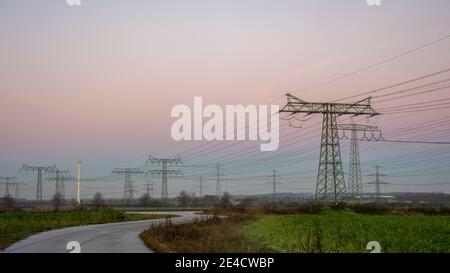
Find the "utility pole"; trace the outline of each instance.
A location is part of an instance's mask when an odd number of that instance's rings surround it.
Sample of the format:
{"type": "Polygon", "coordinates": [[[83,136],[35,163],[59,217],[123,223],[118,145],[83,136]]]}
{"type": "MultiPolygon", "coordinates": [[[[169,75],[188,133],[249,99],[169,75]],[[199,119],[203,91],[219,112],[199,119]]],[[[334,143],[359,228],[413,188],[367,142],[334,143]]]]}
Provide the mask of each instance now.
{"type": "Polygon", "coordinates": [[[349,172],[349,176],[347,184],[347,192],[352,200],[360,200],[363,193],[363,187],[361,169],[360,158],[359,145],[359,141],[383,141],[381,130],[377,129],[379,127],[359,124],[350,123],[352,124],[338,124],[337,129],[343,133],[340,139],[348,139],[345,133],[349,131],[351,135],[350,140],[350,149],[349,172]],[[362,138],[358,138],[358,132],[363,132],[362,138]],[[367,133],[370,133],[371,135],[367,137],[367,133]]]}
{"type": "Polygon", "coordinates": [[[79,159],[77,162],[77,201],[80,206],[81,201],[80,196],[80,185],[81,169],[81,162],[79,159]]]}
{"type": "Polygon", "coordinates": [[[133,198],[133,191],[134,191],[131,179],[131,175],[134,174],[144,174],[145,172],[139,168],[115,168],[112,172],[112,174],[124,174],[125,176],[124,189],[124,193],[123,198],[128,202],[130,202],[133,198]]]}
{"type": "Polygon", "coordinates": [[[168,196],[168,176],[175,176],[182,175],[182,171],[178,169],[178,165],[179,166],[183,164],[180,157],[172,158],[154,158],[150,154],[146,164],[152,167],[157,167],[154,169],[150,169],[147,173],[158,176],[162,177],[161,194],[161,200],[167,200],[168,196]]]}
{"type": "Polygon", "coordinates": [[[323,200],[326,204],[327,200],[331,200],[336,204],[344,200],[346,193],[346,188],[342,164],[337,125],[337,116],[346,115],[362,115],[373,116],[379,114],[371,107],[371,97],[354,103],[335,103],[331,102],[321,103],[314,102],[310,103],[302,100],[290,94],[287,94],[287,104],[279,111],[292,114],[304,113],[308,115],[313,114],[322,114],[323,116],[320,155],[316,187],[315,198],[323,200]]]}
{"type": "Polygon", "coordinates": [[[36,196],[36,200],[38,201],[42,201],[42,182],[43,174],[50,173],[55,173],[56,169],[56,165],[48,166],[49,167],[37,166],[32,166],[25,164],[23,164],[22,169],[21,167],[20,171],[24,171],[29,172],[27,171],[37,172],[37,179],[36,196]]]}
{"type": "Polygon", "coordinates": [[[390,184],[381,180],[380,177],[382,177],[386,176],[385,174],[381,174],[379,170],[382,167],[377,165],[375,168],[376,168],[376,170],[375,174],[372,174],[368,176],[373,176],[375,177],[375,181],[373,181],[366,184],[374,184],[375,186],[376,201],[378,202],[381,200],[380,197],[380,191],[381,193],[380,187],[381,185],[385,185],[390,184]]]}

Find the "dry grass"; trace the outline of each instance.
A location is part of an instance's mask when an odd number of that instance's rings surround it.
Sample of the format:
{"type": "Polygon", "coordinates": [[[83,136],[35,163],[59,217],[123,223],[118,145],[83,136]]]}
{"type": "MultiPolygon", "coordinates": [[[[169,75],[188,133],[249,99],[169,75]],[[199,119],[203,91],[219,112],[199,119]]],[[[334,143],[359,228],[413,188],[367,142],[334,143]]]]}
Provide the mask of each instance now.
{"type": "Polygon", "coordinates": [[[153,226],[140,234],[141,238],[149,248],[157,252],[171,252],[184,253],[188,252],[203,253],[213,253],[226,252],[230,253],[243,252],[251,253],[270,252],[270,249],[249,239],[240,228],[240,222],[250,219],[247,216],[229,216],[231,217],[221,218],[215,216],[203,221],[196,221],[189,223],[178,225],[173,224],[168,218],[165,223],[153,226]]]}

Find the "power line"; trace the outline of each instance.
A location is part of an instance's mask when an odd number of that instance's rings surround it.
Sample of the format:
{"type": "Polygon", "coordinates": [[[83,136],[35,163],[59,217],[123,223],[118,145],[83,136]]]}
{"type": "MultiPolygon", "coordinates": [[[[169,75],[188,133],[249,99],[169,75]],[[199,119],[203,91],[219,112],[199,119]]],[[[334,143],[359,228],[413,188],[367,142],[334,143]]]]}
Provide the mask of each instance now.
{"type": "Polygon", "coordinates": [[[291,92],[294,94],[314,88],[322,86],[327,84],[332,83],[341,79],[349,77],[368,70],[394,60],[413,53],[417,51],[425,48],[450,38],[450,34],[417,47],[402,53],[398,54],[376,63],[362,68],[351,72],[320,83],[312,85],[309,86],[301,89],[295,92],[291,92]]]}

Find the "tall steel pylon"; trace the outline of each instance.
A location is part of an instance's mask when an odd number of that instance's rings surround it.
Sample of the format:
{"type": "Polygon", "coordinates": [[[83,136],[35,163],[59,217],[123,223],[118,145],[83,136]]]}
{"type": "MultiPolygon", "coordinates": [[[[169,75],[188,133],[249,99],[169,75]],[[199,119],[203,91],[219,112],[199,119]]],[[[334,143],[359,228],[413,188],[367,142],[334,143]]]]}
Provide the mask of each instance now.
{"type": "Polygon", "coordinates": [[[377,165],[375,168],[376,170],[377,171],[373,174],[367,175],[369,176],[373,176],[375,177],[375,181],[373,181],[366,184],[371,184],[375,185],[375,187],[376,201],[379,202],[380,200],[380,193],[381,191],[380,186],[390,184],[381,180],[380,178],[386,176],[385,174],[380,173],[380,168],[382,167],[377,165]]]}
{"type": "Polygon", "coordinates": [[[168,176],[175,176],[182,175],[182,171],[177,168],[183,164],[180,157],[172,158],[155,158],[149,155],[146,165],[153,167],[157,167],[158,168],[148,170],[148,173],[154,175],[160,176],[162,178],[161,193],[161,199],[165,201],[168,197],[168,176]]]}
{"type": "Polygon", "coordinates": [[[363,186],[361,170],[359,147],[359,140],[372,141],[380,141],[384,140],[382,136],[381,130],[377,129],[379,127],[359,124],[350,123],[352,124],[338,124],[337,129],[343,133],[340,137],[340,139],[348,139],[345,132],[349,131],[351,135],[350,138],[350,152],[349,169],[349,173],[347,185],[347,192],[350,198],[356,200],[360,200],[363,193],[363,186]],[[358,132],[363,132],[363,137],[359,139],[358,132]],[[367,133],[371,133],[371,136],[367,136],[367,133]]]}
{"type": "Polygon", "coordinates": [[[277,178],[279,178],[279,175],[277,175],[277,171],[276,170],[272,170],[272,175],[269,177],[272,178],[272,181],[268,183],[270,183],[272,187],[272,201],[275,206],[278,204],[277,187],[277,185],[281,185],[281,182],[277,181],[277,178]]]}
{"type": "Polygon", "coordinates": [[[148,180],[146,186],[146,194],[149,198],[153,198],[154,192],[154,184],[152,181],[151,183],[149,179],[148,180]]]}
{"type": "Polygon", "coordinates": [[[18,195],[19,187],[20,183],[14,182],[16,181],[16,177],[0,177],[0,181],[5,181],[1,183],[0,184],[5,186],[5,192],[4,196],[8,196],[10,197],[12,196],[11,191],[11,187],[14,186],[15,188],[15,196],[17,199],[18,195]]]}
{"type": "Polygon", "coordinates": [[[317,179],[315,197],[324,201],[331,200],[335,203],[345,200],[346,188],[343,171],[337,126],[337,116],[346,115],[364,115],[373,116],[379,114],[371,107],[371,97],[354,103],[335,103],[331,102],[321,103],[314,102],[312,103],[306,102],[290,94],[287,94],[287,104],[279,112],[291,113],[291,115],[300,113],[313,114],[322,114],[323,116],[320,155],[317,179]]]}
{"type": "Polygon", "coordinates": [[[60,195],[61,193],[62,198],[65,199],[65,182],[68,181],[73,181],[74,179],[74,177],[70,176],[70,174],[69,170],[61,170],[57,169],[55,172],[55,175],[52,177],[47,178],[48,181],[54,181],[55,183],[55,194],[59,193],[60,195]]]}
{"type": "Polygon", "coordinates": [[[199,198],[202,198],[203,196],[203,190],[205,186],[204,183],[202,175],[200,178],[199,176],[199,198]]]}
{"type": "Polygon", "coordinates": [[[215,194],[217,198],[221,198],[220,197],[222,194],[222,187],[221,183],[222,181],[221,177],[224,176],[225,176],[222,172],[223,169],[220,164],[217,164],[216,167],[216,171],[214,175],[216,182],[216,190],[215,194]]]}
{"type": "Polygon", "coordinates": [[[129,202],[133,199],[133,195],[134,189],[132,184],[131,175],[134,174],[144,174],[145,172],[139,168],[115,168],[112,172],[112,174],[124,174],[125,176],[124,189],[124,193],[123,198],[128,202],[129,202]]]}
{"type": "Polygon", "coordinates": [[[42,194],[43,196],[42,189],[42,184],[43,174],[50,173],[55,173],[57,169],[55,165],[50,166],[46,167],[40,166],[32,166],[25,164],[23,164],[22,169],[21,167],[20,171],[24,171],[29,172],[27,171],[37,172],[37,179],[36,196],[36,200],[38,201],[42,201],[42,194]]]}

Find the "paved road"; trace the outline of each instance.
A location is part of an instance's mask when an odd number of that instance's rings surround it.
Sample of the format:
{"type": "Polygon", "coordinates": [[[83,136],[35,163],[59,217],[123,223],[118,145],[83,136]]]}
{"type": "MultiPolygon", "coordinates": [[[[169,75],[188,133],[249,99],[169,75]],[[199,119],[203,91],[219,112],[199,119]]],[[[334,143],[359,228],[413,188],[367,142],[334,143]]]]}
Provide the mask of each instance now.
{"type": "MultiPolygon", "coordinates": [[[[25,253],[63,253],[71,251],[66,250],[66,246],[69,241],[78,241],[81,246],[81,252],[86,253],[147,253],[152,252],[142,241],[137,235],[151,225],[167,221],[163,219],[148,220],[103,224],[78,226],[44,232],[31,236],[8,247],[4,252],[25,253]]],[[[196,219],[203,218],[207,216],[196,215],[195,212],[174,212],[168,211],[166,212],[135,212],[137,213],[150,214],[154,213],[173,214],[178,215],[181,217],[171,218],[172,223],[182,223],[196,219]]]]}

